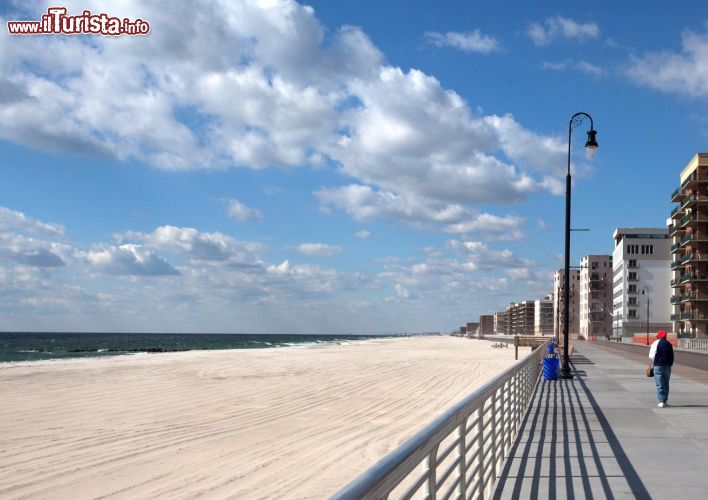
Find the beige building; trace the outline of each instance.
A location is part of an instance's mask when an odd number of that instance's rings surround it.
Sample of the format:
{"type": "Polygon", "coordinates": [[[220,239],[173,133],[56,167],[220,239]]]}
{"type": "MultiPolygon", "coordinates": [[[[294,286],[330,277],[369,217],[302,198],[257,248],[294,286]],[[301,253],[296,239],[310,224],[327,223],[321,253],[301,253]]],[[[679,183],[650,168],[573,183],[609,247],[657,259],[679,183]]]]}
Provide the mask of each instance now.
{"type": "Polygon", "coordinates": [[[549,294],[543,299],[536,300],[534,303],[534,335],[547,336],[554,336],[554,307],[553,294],[549,294]]]}
{"type": "Polygon", "coordinates": [[[494,333],[498,335],[501,334],[507,334],[506,315],[506,311],[500,311],[502,312],[497,312],[493,314],[494,320],[494,333]]]}
{"type": "Polygon", "coordinates": [[[680,186],[671,194],[671,201],[680,204],[671,211],[671,223],[669,227],[669,234],[673,243],[670,249],[673,259],[671,265],[673,276],[670,285],[673,289],[673,295],[670,300],[673,307],[673,313],[670,318],[674,326],[673,330],[681,337],[708,338],[708,153],[697,153],[680,174],[680,186]]]}
{"type": "Polygon", "coordinates": [[[617,228],[613,234],[615,245],[613,253],[613,314],[612,319],[613,337],[618,338],[623,337],[628,338],[642,333],[651,339],[659,328],[670,331],[674,328],[670,321],[671,270],[670,241],[667,228],[617,228]]]}
{"type": "MultiPolygon", "coordinates": [[[[565,306],[564,301],[564,282],[565,270],[557,270],[554,275],[553,302],[553,319],[554,325],[552,334],[560,340],[562,338],[565,306]]],[[[569,291],[569,301],[570,305],[569,312],[569,331],[570,339],[577,339],[579,334],[579,284],[580,274],[578,269],[571,269],[569,279],[570,286],[569,291]]]]}
{"type": "Polygon", "coordinates": [[[590,255],[582,258],[580,265],[580,308],[579,333],[581,338],[602,337],[609,339],[612,335],[612,307],[613,274],[612,255],[590,255]]]}
{"type": "Polygon", "coordinates": [[[521,301],[523,302],[513,303],[507,306],[507,334],[518,335],[534,335],[534,326],[535,306],[534,301],[521,301]]]}

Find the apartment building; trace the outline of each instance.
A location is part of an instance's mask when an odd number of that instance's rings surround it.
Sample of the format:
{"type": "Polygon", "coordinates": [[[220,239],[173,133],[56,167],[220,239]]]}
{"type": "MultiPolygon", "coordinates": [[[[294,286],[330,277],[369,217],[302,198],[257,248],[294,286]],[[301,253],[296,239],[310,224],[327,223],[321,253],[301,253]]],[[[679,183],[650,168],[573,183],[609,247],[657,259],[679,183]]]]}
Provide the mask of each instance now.
{"type": "Polygon", "coordinates": [[[612,259],[613,265],[613,304],[612,323],[613,337],[632,337],[636,334],[648,334],[653,338],[655,332],[661,329],[672,331],[674,326],[670,323],[671,307],[671,261],[669,231],[665,228],[618,228],[613,232],[614,247],[612,259]]]}
{"type": "Polygon", "coordinates": [[[501,334],[507,334],[506,315],[506,311],[499,312],[495,312],[493,316],[494,326],[494,333],[498,335],[501,334]]]}
{"type": "Polygon", "coordinates": [[[549,336],[554,336],[554,307],[553,294],[550,294],[541,299],[534,301],[534,335],[549,336]]]}
{"type": "Polygon", "coordinates": [[[472,337],[472,336],[477,334],[478,333],[479,323],[477,322],[467,322],[466,325],[466,334],[468,337],[472,337]]]}
{"type": "Polygon", "coordinates": [[[533,335],[534,331],[534,322],[535,306],[534,301],[524,301],[510,304],[507,308],[507,333],[514,335],[533,335]]]}
{"type": "Polygon", "coordinates": [[[608,339],[612,336],[612,320],[613,274],[612,255],[589,255],[582,258],[580,262],[580,303],[579,334],[581,338],[587,339],[591,337],[604,337],[608,339]]]}
{"type": "Polygon", "coordinates": [[[681,337],[708,338],[708,153],[697,153],[680,173],[680,186],[671,194],[671,201],[679,204],[671,212],[669,232],[673,245],[669,248],[673,258],[671,263],[674,279],[669,282],[674,294],[670,300],[674,313],[669,317],[673,324],[673,330],[681,337]]]}
{"type": "Polygon", "coordinates": [[[479,322],[479,326],[478,333],[481,339],[486,335],[490,335],[494,334],[494,315],[480,315],[479,322]]]}
{"type": "MultiPolygon", "coordinates": [[[[559,339],[562,339],[565,307],[564,300],[564,284],[565,270],[559,270],[554,273],[553,304],[553,335],[559,339]]],[[[569,312],[569,339],[578,339],[579,329],[579,284],[580,274],[578,269],[571,269],[569,275],[569,301],[570,305],[569,312]]]]}

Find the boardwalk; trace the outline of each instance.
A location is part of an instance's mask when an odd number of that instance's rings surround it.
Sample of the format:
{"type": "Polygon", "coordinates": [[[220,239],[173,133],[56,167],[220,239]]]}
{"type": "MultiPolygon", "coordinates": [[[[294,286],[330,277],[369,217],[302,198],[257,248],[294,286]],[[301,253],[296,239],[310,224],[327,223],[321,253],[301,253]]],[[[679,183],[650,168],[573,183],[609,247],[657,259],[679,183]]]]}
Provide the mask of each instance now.
{"type": "Polygon", "coordinates": [[[533,498],[606,498],[705,499],[708,491],[708,372],[690,368],[676,367],[671,381],[670,408],[657,408],[653,380],[645,377],[643,357],[597,345],[580,343],[572,360],[576,376],[572,381],[540,382],[534,401],[498,482],[494,497],[500,499],[533,498]]]}

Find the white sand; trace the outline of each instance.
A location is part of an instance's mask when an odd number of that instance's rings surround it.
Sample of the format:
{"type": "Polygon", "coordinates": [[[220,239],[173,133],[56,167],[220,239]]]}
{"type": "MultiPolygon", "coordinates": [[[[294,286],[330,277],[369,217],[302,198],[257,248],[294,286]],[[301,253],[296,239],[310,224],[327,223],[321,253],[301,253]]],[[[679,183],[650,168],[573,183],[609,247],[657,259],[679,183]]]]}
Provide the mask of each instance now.
{"type": "Polygon", "coordinates": [[[372,341],[340,346],[192,352],[0,364],[0,498],[163,498],[167,497],[248,498],[323,498],[340,488],[468,393],[514,363],[514,349],[492,349],[489,342],[450,337],[427,337],[372,341]]]}

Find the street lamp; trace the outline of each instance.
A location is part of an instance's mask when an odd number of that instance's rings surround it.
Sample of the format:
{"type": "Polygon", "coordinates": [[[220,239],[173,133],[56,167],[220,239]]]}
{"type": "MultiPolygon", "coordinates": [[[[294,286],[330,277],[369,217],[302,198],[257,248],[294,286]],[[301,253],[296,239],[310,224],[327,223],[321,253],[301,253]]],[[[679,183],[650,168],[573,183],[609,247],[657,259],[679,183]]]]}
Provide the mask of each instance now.
{"type": "Polygon", "coordinates": [[[649,294],[649,290],[647,286],[643,286],[642,291],[642,295],[646,295],[647,301],[646,325],[646,339],[645,344],[649,346],[649,305],[650,299],[649,294]]]}
{"type": "Polygon", "coordinates": [[[596,139],[597,132],[594,129],[592,117],[588,114],[583,112],[578,112],[573,115],[569,121],[568,138],[568,152],[566,186],[566,207],[565,230],[565,251],[564,302],[565,304],[563,330],[564,336],[564,352],[562,366],[560,372],[560,378],[567,379],[573,378],[569,365],[569,287],[570,277],[569,273],[570,269],[570,218],[571,196],[571,175],[570,171],[571,155],[571,147],[572,129],[580,125],[585,117],[590,120],[590,128],[587,132],[587,140],[585,146],[586,150],[591,158],[596,153],[598,146],[596,139]]]}

